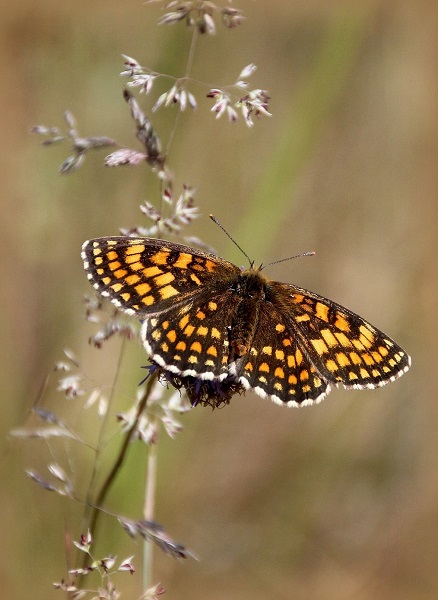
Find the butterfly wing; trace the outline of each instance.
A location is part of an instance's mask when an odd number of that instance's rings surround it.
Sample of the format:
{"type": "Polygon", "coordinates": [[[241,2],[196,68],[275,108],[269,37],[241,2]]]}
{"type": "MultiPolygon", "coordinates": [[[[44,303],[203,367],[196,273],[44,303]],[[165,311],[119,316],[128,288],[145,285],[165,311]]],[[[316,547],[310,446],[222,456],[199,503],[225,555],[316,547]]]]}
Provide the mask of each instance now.
{"type": "Polygon", "coordinates": [[[185,303],[203,291],[213,288],[221,289],[221,282],[225,282],[237,276],[240,271],[238,267],[213,255],[178,244],[158,239],[121,237],[102,237],[85,242],[82,249],[82,257],[88,278],[96,289],[103,295],[109,297],[114,304],[128,313],[146,317],[158,314],[181,303],[185,303]]]}
{"type": "Polygon", "coordinates": [[[249,351],[247,355],[237,360],[235,368],[239,380],[246,389],[253,389],[259,396],[268,397],[278,404],[290,406],[299,406],[308,405],[319,402],[330,392],[330,386],[324,378],[315,367],[307,354],[302,350],[301,341],[292,333],[287,325],[287,320],[276,307],[265,301],[260,308],[258,325],[249,351]]]}
{"type": "Polygon", "coordinates": [[[142,341],[152,360],[164,369],[181,377],[193,377],[205,380],[222,380],[228,377],[229,337],[229,326],[232,322],[236,304],[233,300],[233,291],[225,288],[220,294],[202,293],[195,298],[150,318],[143,324],[141,334],[142,341]]]}
{"type": "Polygon", "coordinates": [[[328,299],[296,286],[277,282],[270,282],[270,290],[271,298],[281,315],[291,337],[295,339],[301,350],[305,354],[323,379],[348,388],[372,388],[381,386],[401,376],[410,366],[410,356],[388,336],[348,309],[328,299]]]}

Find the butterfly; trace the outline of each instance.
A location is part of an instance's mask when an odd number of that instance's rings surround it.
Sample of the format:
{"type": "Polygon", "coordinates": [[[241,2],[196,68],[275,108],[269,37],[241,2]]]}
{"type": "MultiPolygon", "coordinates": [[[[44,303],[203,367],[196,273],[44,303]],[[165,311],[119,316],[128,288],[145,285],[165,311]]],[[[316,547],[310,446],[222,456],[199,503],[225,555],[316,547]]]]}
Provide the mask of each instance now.
{"type": "Polygon", "coordinates": [[[122,236],[96,238],[83,243],[82,256],[88,278],[99,293],[125,312],[142,320],[141,339],[153,365],[174,385],[186,388],[193,405],[200,401],[214,406],[228,401],[233,394],[251,390],[281,405],[302,406],[320,402],[330,391],[332,385],[353,389],[376,388],[395,380],[409,369],[411,361],[407,353],[388,336],[348,309],[322,296],[294,285],[270,280],[252,263],[246,271],[215,255],[165,240],[122,236]]]}

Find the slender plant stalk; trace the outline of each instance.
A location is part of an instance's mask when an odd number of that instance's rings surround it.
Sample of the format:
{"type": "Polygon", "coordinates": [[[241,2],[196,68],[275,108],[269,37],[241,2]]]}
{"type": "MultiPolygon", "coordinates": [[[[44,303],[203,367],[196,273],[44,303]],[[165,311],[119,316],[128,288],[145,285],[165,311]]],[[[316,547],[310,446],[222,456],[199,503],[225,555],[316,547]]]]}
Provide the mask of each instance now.
{"type": "MultiPolygon", "coordinates": [[[[118,455],[97,496],[95,502],[91,507],[91,512],[89,530],[94,539],[95,533],[101,513],[100,509],[103,505],[109,491],[114,483],[127,455],[128,450],[133,437],[137,429],[138,420],[145,409],[152,389],[157,380],[158,374],[154,372],[149,378],[145,391],[138,403],[136,416],[132,425],[126,433],[118,455]]],[[[87,555],[84,555],[86,564],[87,559],[87,555]]]]}
{"type": "MultiPolygon", "coordinates": [[[[96,455],[90,480],[87,493],[87,499],[83,517],[82,531],[84,532],[89,529],[93,533],[90,523],[94,518],[90,515],[94,501],[94,490],[96,478],[99,471],[100,463],[100,457],[102,449],[104,445],[104,435],[106,430],[106,426],[111,412],[110,408],[113,404],[117,382],[119,378],[126,343],[126,339],[123,337],[111,389],[111,393],[108,400],[108,406],[102,421],[96,447],[96,455]]],[[[83,559],[86,559],[86,555],[83,555],[83,559]]]]}
{"type": "MultiPolygon", "coordinates": [[[[157,456],[158,444],[151,444],[149,450],[146,479],[145,484],[145,498],[143,515],[146,521],[153,521],[155,512],[155,497],[156,489],[157,467],[157,456]]],[[[143,593],[152,586],[153,580],[152,576],[153,568],[153,542],[150,540],[144,540],[143,545],[143,593]]]]}

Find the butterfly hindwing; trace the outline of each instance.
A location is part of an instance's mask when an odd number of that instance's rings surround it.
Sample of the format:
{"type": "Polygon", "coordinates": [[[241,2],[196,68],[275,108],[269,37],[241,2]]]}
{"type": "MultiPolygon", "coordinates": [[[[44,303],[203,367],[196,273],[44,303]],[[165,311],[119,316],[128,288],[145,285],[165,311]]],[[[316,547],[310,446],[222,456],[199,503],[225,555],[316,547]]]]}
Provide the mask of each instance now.
{"type": "Polygon", "coordinates": [[[285,404],[291,406],[299,406],[321,401],[330,392],[330,387],[317,371],[300,345],[300,340],[286,327],[286,321],[278,311],[271,305],[266,303],[261,306],[258,326],[248,354],[238,361],[237,372],[244,387],[253,389],[259,395],[269,397],[278,404],[285,404]]]}
{"type": "Polygon", "coordinates": [[[394,380],[408,370],[410,363],[409,356],[388,336],[348,309],[334,302],[307,290],[288,284],[272,282],[289,329],[293,335],[297,339],[321,376],[330,381],[348,388],[378,387],[394,380]]]}
{"type": "Polygon", "coordinates": [[[233,312],[232,291],[228,290],[218,295],[210,295],[201,294],[195,301],[191,301],[147,319],[143,325],[141,335],[143,343],[152,360],[162,368],[183,377],[198,377],[204,380],[221,380],[228,376],[229,336],[228,334],[233,312]]]}

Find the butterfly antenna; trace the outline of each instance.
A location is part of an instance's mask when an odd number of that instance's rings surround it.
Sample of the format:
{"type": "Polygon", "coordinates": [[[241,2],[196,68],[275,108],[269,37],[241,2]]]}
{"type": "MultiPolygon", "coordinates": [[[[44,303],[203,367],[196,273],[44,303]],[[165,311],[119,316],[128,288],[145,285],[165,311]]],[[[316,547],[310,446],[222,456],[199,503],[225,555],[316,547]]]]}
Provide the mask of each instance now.
{"type": "Polygon", "coordinates": [[[312,251],[301,253],[300,254],[275,261],[263,266],[263,268],[264,268],[280,263],[291,260],[296,258],[308,256],[314,256],[316,252],[312,251]]]}
{"type": "Polygon", "coordinates": [[[253,267],[254,261],[251,260],[248,255],[241,247],[231,236],[218,220],[216,218],[214,215],[210,214],[209,216],[214,223],[219,226],[222,230],[227,236],[235,245],[249,261],[251,267],[253,267]]]}

